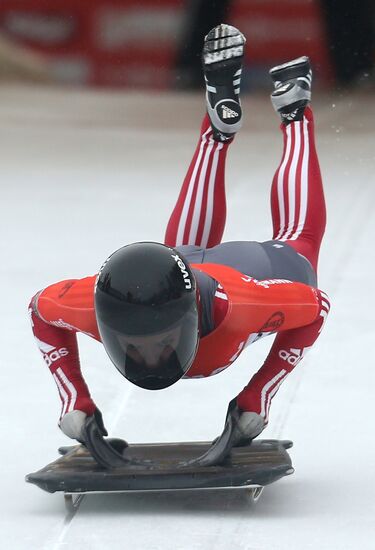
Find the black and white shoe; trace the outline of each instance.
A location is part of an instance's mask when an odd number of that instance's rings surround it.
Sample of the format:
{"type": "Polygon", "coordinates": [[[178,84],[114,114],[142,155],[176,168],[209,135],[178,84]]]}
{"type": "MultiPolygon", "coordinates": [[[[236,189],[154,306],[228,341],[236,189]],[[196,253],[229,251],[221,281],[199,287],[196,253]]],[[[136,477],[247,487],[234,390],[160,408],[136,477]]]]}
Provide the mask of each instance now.
{"type": "Polygon", "coordinates": [[[280,114],[282,121],[287,125],[289,122],[302,120],[305,107],[309,104],[311,97],[312,72],[309,59],[308,57],[304,56],[281,65],[272,68],[269,72],[275,86],[275,90],[271,95],[271,101],[276,111],[280,114]]]}
{"type": "Polygon", "coordinates": [[[221,24],[211,30],[205,38],[202,59],[206,88],[206,94],[207,110],[211,123],[215,140],[224,142],[232,138],[242,125],[242,113],[239,94],[242,70],[242,63],[246,39],[241,32],[234,27],[226,24],[221,24]]]}

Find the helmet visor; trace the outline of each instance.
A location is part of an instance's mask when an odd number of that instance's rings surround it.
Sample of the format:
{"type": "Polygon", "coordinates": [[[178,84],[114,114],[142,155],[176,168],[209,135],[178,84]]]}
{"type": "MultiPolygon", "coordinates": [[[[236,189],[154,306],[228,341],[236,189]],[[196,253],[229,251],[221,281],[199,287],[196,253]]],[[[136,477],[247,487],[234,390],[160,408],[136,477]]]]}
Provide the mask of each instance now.
{"type": "Polygon", "coordinates": [[[191,312],[184,315],[182,319],[172,326],[150,334],[136,335],[118,331],[111,326],[101,324],[100,331],[103,343],[110,358],[118,370],[131,382],[140,387],[153,390],[166,388],[173,384],[183,376],[192,365],[196,353],[198,342],[198,315],[191,312]]]}

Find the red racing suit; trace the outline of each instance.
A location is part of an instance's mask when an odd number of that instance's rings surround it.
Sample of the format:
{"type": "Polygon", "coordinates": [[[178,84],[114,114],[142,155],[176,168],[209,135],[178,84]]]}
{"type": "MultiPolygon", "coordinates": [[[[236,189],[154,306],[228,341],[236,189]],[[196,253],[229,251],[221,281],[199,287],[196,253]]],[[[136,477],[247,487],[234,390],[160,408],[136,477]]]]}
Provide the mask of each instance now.
{"type": "MultiPolygon", "coordinates": [[[[275,279],[259,281],[241,273],[230,267],[214,264],[193,264],[191,268],[200,270],[215,279],[220,285],[214,302],[216,326],[213,331],[201,339],[195,360],[185,378],[206,377],[218,373],[233,363],[247,345],[267,334],[277,333],[276,339],[264,364],[238,396],[238,404],[242,410],[257,412],[267,421],[271,401],[282,382],[313,344],[321,330],[329,309],[329,303],[325,294],[313,287],[301,283],[275,279]]],[[[62,402],[62,415],[78,408],[91,416],[96,407],[81,373],[76,336],[76,332],[82,332],[100,341],[94,306],[94,290],[96,275],[82,279],[63,281],[52,285],[37,294],[32,300],[30,310],[34,334],[45,361],[55,379],[62,402]]]]}

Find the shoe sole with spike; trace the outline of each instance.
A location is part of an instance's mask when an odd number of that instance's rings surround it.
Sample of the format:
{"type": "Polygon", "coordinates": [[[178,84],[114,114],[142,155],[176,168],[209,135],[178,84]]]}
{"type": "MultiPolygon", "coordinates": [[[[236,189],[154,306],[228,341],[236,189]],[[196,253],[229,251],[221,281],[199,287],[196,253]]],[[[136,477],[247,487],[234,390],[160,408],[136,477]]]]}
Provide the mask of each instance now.
{"type": "Polygon", "coordinates": [[[243,56],[246,39],[237,28],[223,24],[211,30],[205,38],[202,59],[206,88],[207,111],[210,118],[215,140],[226,141],[232,138],[242,125],[242,112],[239,98],[243,56]]]}
{"type": "Polygon", "coordinates": [[[311,99],[311,89],[312,73],[309,58],[304,56],[281,65],[274,67],[270,70],[270,74],[275,86],[275,90],[271,95],[272,104],[281,117],[284,122],[289,122],[302,119],[304,109],[311,99]]]}

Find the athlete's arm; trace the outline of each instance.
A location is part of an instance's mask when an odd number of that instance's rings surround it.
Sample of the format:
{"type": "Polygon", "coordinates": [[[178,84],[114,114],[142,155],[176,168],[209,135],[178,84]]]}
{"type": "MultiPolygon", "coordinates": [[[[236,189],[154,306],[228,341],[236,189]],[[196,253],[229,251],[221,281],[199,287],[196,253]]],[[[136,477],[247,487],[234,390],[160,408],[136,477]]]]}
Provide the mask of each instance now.
{"type": "Polygon", "coordinates": [[[325,293],[315,288],[297,283],[290,284],[298,287],[294,300],[289,286],[290,304],[280,304],[280,311],[286,312],[289,317],[288,324],[295,324],[294,328],[285,329],[283,325],[278,328],[278,332],[269,354],[260,370],[253,376],[249,383],[239,395],[237,399],[238,406],[243,410],[256,412],[262,416],[267,423],[269,408],[273,397],[278,390],[280,385],[312,346],[320,334],[329,311],[330,306],[328,298],[325,293]],[[304,322],[313,310],[312,306],[315,306],[315,313],[309,323],[304,322]],[[297,310],[298,301],[300,301],[301,313],[297,310]],[[301,300],[303,295],[305,299],[301,300]]]}
{"type": "Polygon", "coordinates": [[[257,324],[257,331],[266,332],[279,332],[297,328],[309,325],[317,320],[321,316],[322,308],[323,293],[319,290],[306,284],[280,279],[261,280],[251,279],[249,282],[248,291],[244,298],[251,306],[249,309],[249,323],[254,328],[257,324]]]}
{"type": "MultiPolygon", "coordinates": [[[[95,277],[85,279],[64,281],[50,286],[37,294],[31,301],[29,309],[33,332],[38,346],[43,355],[44,360],[55,380],[59,393],[62,405],[60,421],[69,413],[76,411],[80,411],[89,417],[96,412],[96,406],[90,395],[89,391],[81,372],[76,334],[78,332],[84,332],[99,340],[96,324],[93,305],[93,292],[95,277]]],[[[71,432],[69,429],[62,431],[75,438],[74,425],[71,432]]],[[[68,418],[77,420],[78,415],[72,415],[68,418]]]]}

